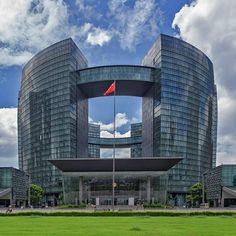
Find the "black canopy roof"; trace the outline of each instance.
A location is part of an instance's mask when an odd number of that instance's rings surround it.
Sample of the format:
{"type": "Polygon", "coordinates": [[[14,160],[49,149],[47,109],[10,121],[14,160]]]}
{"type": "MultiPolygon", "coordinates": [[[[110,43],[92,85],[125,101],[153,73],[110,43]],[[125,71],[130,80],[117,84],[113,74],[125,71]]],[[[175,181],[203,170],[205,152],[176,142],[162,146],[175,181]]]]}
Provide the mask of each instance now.
{"type": "MultiPolygon", "coordinates": [[[[162,158],[160,157],[157,158],[151,157],[149,158],[125,158],[115,159],[115,172],[155,172],[159,171],[163,172],[168,170],[184,158],[172,157],[171,158],[165,157],[162,158]]],[[[76,159],[53,159],[47,160],[50,162],[63,172],[112,172],[112,165],[113,159],[89,158],[78,158],[76,159]]]]}

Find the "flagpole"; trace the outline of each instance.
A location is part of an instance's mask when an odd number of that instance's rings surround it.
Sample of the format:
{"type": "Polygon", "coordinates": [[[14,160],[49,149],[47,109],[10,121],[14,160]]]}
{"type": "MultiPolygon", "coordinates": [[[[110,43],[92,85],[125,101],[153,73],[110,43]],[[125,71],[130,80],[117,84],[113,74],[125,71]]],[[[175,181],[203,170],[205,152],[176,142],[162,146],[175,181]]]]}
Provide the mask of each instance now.
{"type": "Polygon", "coordinates": [[[114,212],[115,194],[115,136],[116,138],[115,134],[116,128],[115,129],[116,125],[115,127],[116,124],[115,119],[116,113],[115,115],[116,111],[115,101],[116,93],[116,82],[114,79],[114,97],[113,95],[114,99],[114,122],[113,137],[114,141],[113,142],[113,160],[112,177],[112,209],[114,212]]]}

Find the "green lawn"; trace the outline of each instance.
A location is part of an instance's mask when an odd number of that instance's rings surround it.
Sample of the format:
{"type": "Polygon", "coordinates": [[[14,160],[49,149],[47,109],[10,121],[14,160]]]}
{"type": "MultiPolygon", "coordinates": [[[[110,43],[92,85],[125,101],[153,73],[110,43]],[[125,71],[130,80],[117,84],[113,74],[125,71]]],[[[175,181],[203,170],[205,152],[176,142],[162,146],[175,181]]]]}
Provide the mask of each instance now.
{"type": "Polygon", "coordinates": [[[158,236],[173,235],[182,236],[186,235],[193,236],[197,235],[202,236],[210,235],[215,236],[219,235],[221,236],[236,235],[236,218],[227,216],[211,217],[204,216],[194,217],[116,217],[66,217],[18,216],[11,217],[0,217],[0,235],[3,236],[9,235],[20,236],[25,236],[30,235],[34,236],[41,235],[86,235],[84,236],[96,235],[107,236],[105,235],[114,236],[119,235],[123,236],[136,235],[146,235],[144,236],[152,235],[158,236]]]}

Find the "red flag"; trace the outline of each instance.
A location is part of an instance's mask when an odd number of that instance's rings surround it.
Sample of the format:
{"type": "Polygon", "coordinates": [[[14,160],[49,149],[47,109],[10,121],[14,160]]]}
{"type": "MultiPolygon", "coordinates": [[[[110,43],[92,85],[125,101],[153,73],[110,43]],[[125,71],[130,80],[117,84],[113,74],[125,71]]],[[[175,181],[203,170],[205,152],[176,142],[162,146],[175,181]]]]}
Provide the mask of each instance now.
{"type": "Polygon", "coordinates": [[[104,96],[108,95],[114,92],[115,92],[115,83],[114,81],[111,85],[106,91],[103,95],[104,96]]]}

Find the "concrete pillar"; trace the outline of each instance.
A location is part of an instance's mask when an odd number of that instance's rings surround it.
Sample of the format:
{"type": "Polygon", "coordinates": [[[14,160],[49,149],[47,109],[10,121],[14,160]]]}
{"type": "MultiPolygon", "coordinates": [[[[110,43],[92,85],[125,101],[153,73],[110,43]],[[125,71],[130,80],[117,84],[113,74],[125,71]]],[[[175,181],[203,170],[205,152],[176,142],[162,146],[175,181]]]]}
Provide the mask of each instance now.
{"type": "Polygon", "coordinates": [[[79,176],[79,203],[82,204],[83,200],[83,177],[81,176],[79,176]]]}
{"type": "Polygon", "coordinates": [[[214,203],[214,207],[217,207],[217,200],[215,198],[214,203]]]}
{"type": "Polygon", "coordinates": [[[153,196],[151,199],[151,203],[154,204],[155,200],[155,198],[153,196]]]}
{"type": "Polygon", "coordinates": [[[75,197],[75,205],[78,205],[78,199],[79,198],[75,197]]]}
{"type": "Polygon", "coordinates": [[[88,184],[87,189],[87,198],[88,202],[92,203],[91,202],[91,184],[88,184]]]}
{"type": "Polygon", "coordinates": [[[222,195],[221,202],[221,207],[224,207],[224,197],[222,195]]]}
{"type": "Polygon", "coordinates": [[[10,197],[10,204],[12,207],[13,203],[13,188],[11,188],[10,197]]]}
{"type": "Polygon", "coordinates": [[[151,197],[151,177],[149,176],[147,176],[147,202],[150,203],[151,197]]]}
{"type": "Polygon", "coordinates": [[[63,174],[62,178],[62,182],[63,194],[63,200],[62,204],[67,204],[67,202],[65,190],[65,177],[63,174]]]}

